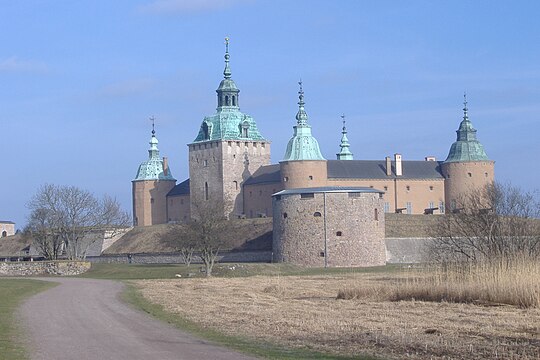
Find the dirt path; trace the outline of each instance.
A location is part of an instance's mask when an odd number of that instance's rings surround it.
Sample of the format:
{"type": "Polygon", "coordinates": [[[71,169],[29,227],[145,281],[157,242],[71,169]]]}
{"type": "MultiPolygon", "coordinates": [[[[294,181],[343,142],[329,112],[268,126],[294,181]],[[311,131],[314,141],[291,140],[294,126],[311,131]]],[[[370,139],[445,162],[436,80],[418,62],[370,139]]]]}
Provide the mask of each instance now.
{"type": "Polygon", "coordinates": [[[102,280],[67,278],[54,278],[45,280],[59,282],[60,285],[30,298],[21,307],[20,314],[28,336],[28,343],[32,360],[95,359],[105,360],[109,359],[120,360],[124,359],[137,360],[157,359],[161,360],[176,359],[188,360],[195,359],[253,359],[244,355],[205,342],[133,309],[120,301],[118,297],[123,285],[118,282],[102,280]]]}

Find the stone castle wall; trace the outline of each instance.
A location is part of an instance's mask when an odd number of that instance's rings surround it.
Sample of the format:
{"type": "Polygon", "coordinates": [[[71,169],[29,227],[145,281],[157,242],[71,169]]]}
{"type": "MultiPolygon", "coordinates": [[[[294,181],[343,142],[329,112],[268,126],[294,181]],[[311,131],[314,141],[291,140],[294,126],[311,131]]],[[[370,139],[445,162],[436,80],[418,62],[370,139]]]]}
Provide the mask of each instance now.
{"type": "Polygon", "coordinates": [[[281,262],[287,262],[300,265],[322,267],[326,265],[332,267],[376,266],[385,264],[386,260],[384,236],[384,215],[381,200],[378,193],[362,193],[330,192],[328,193],[314,193],[311,198],[304,194],[291,194],[274,196],[274,224],[273,239],[274,261],[281,262]]]}
{"type": "Polygon", "coordinates": [[[89,270],[91,266],[90,262],[82,261],[38,261],[34,262],[6,262],[0,263],[0,276],[35,276],[46,275],[69,276],[81,274],[89,270]]]}
{"type": "Polygon", "coordinates": [[[244,214],[244,203],[243,184],[256,170],[262,166],[270,164],[270,143],[262,141],[210,141],[202,143],[193,144],[189,145],[191,206],[193,210],[198,199],[213,201],[225,205],[224,213],[232,216],[244,214]]]}

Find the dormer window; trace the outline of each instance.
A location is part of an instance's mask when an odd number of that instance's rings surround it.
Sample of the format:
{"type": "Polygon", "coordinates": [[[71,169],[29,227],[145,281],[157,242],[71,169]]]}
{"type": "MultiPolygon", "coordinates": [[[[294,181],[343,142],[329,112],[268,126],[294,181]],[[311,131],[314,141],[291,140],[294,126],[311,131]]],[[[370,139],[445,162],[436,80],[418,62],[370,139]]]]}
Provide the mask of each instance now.
{"type": "Polygon", "coordinates": [[[250,125],[248,121],[246,120],[245,119],[242,123],[241,128],[241,136],[245,138],[248,138],[249,136],[249,131],[250,125]]]}
{"type": "Polygon", "coordinates": [[[204,140],[209,140],[210,138],[210,128],[207,122],[205,122],[207,121],[203,122],[202,128],[203,132],[204,140]]]}

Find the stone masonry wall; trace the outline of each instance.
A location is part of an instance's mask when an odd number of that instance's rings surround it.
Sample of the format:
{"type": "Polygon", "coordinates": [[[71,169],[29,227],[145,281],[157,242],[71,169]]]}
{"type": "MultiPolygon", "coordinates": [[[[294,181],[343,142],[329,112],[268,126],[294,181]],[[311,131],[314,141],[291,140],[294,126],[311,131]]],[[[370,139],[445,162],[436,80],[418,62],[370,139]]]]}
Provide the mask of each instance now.
{"type": "Polygon", "coordinates": [[[314,193],[312,198],[298,194],[281,195],[281,199],[274,197],[274,224],[273,239],[274,261],[281,262],[287,262],[299,265],[319,267],[325,266],[325,256],[327,266],[334,267],[342,267],[373,266],[384,265],[386,261],[384,235],[384,214],[381,200],[378,193],[328,193],[319,193],[314,193]]]}
{"type": "Polygon", "coordinates": [[[59,261],[53,262],[49,261],[37,262],[6,262],[0,263],[0,276],[27,276],[50,275],[55,275],[68,276],[81,274],[89,270],[91,265],[90,262],[76,261],[59,261]]]}

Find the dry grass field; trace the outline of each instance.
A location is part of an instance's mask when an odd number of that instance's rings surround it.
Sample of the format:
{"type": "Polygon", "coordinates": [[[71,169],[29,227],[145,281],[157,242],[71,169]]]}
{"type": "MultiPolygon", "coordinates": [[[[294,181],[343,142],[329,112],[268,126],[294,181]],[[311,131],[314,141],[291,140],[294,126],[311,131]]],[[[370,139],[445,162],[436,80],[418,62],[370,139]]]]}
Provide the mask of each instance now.
{"type": "Polygon", "coordinates": [[[163,305],[165,310],[209,328],[216,329],[227,334],[253,338],[257,340],[274,342],[288,347],[301,347],[343,355],[371,354],[390,359],[540,359],[540,308],[523,308],[509,305],[448,303],[412,301],[385,301],[387,291],[380,290],[397,286],[401,279],[410,275],[392,273],[384,274],[352,273],[317,276],[260,276],[237,278],[158,280],[134,281],[135,285],[149,301],[163,305]],[[359,288],[366,290],[360,298],[346,300],[336,298],[339,291],[359,288]]]}

